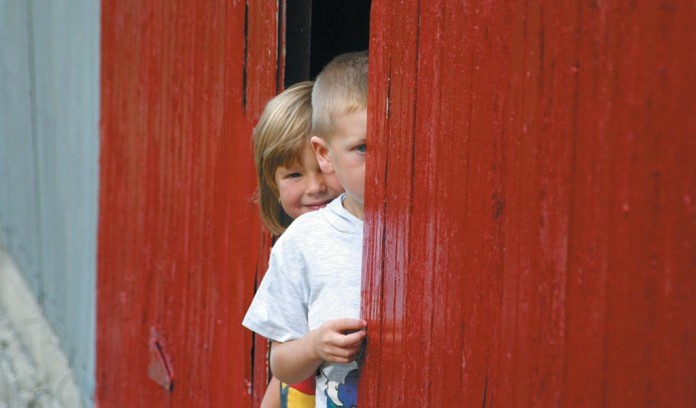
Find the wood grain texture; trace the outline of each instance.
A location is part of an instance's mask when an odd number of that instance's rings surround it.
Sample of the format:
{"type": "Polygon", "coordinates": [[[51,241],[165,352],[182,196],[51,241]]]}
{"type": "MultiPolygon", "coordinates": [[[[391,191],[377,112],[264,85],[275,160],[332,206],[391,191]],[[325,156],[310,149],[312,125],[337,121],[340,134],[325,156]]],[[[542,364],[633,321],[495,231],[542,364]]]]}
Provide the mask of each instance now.
{"type": "Polygon", "coordinates": [[[143,406],[203,407],[248,406],[266,389],[251,385],[265,382],[265,374],[253,378],[251,333],[241,327],[241,320],[253,295],[259,258],[265,258],[260,223],[253,197],[256,185],[251,150],[251,130],[265,102],[277,92],[277,56],[277,36],[276,3],[227,1],[193,2],[164,2],[104,1],[102,15],[102,126],[97,349],[97,404],[102,407],[143,406]],[[174,372],[173,392],[168,393],[147,376],[149,357],[147,342],[154,326],[166,342],[174,372]]]}
{"type": "Polygon", "coordinates": [[[696,405],[696,348],[693,341],[696,328],[696,211],[693,203],[696,192],[696,103],[696,56],[694,52],[696,7],[688,1],[602,3],[405,1],[373,1],[370,51],[369,152],[367,172],[363,299],[363,312],[368,321],[368,344],[359,393],[361,406],[488,406],[521,407],[578,406],[690,407],[696,405]]]}
{"type": "MultiPolygon", "coordinates": [[[[693,406],[696,402],[696,351],[693,346],[696,310],[696,243],[695,104],[694,6],[685,0],[656,3],[519,3],[386,0],[372,3],[369,133],[363,308],[370,328],[360,393],[361,406],[693,406]]],[[[255,339],[238,325],[265,268],[270,238],[262,234],[251,197],[255,185],[249,133],[263,106],[283,81],[277,5],[269,2],[141,3],[104,1],[102,19],[102,141],[99,244],[97,401],[100,406],[251,406],[258,403],[267,375],[265,339],[255,339]],[[155,327],[166,340],[174,371],[174,392],[167,393],[147,377],[149,328],[155,327]]]]}

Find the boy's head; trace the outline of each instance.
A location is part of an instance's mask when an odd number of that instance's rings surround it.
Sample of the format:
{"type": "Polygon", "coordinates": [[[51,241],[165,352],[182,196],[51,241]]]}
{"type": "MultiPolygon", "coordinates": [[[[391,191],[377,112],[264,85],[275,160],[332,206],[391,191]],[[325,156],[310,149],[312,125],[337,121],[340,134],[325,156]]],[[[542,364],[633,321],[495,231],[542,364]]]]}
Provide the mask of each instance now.
{"type": "Polygon", "coordinates": [[[322,70],[315,80],[315,84],[312,94],[312,135],[320,137],[325,140],[329,140],[334,130],[335,116],[366,110],[367,106],[368,78],[367,72],[368,66],[368,51],[363,51],[342,54],[336,57],[326,66],[322,70]]]}
{"type": "Polygon", "coordinates": [[[307,81],[291,86],[268,102],[253,133],[253,145],[258,183],[258,196],[261,219],[273,234],[281,234],[297,216],[325,205],[343,191],[335,176],[322,174],[314,156],[310,151],[309,137],[311,126],[312,109],[311,102],[312,82],[307,81]]]}
{"type": "Polygon", "coordinates": [[[312,95],[312,145],[322,171],[328,174],[335,174],[346,193],[343,204],[346,209],[358,218],[363,219],[367,114],[368,68],[368,52],[364,51],[339,55],[326,66],[317,77],[312,95]]]}

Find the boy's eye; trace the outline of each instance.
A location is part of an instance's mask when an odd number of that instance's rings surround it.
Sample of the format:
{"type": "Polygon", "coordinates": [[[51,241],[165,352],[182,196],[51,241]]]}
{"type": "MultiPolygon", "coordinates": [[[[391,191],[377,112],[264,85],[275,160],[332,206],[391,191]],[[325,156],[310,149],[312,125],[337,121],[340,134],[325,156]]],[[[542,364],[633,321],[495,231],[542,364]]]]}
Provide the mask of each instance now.
{"type": "Polygon", "coordinates": [[[356,147],[356,150],[360,153],[365,153],[366,151],[366,144],[361,144],[356,147]]]}

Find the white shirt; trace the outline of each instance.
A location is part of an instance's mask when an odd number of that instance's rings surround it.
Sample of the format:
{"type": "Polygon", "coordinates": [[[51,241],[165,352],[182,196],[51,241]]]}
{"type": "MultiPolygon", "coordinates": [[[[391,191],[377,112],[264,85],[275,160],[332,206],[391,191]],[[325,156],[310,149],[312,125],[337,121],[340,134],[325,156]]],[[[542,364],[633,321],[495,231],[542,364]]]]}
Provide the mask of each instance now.
{"type": "MultiPolygon", "coordinates": [[[[278,240],[272,249],[268,270],[243,321],[244,326],[269,339],[279,342],[284,342],[302,337],[309,331],[318,327],[328,320],[340,318],[360,319],[360,299],[362,255],[363,222],[348,212],[342,205],[343,194],[321,210],[304,214],[296,219],[278,240]]],[[[351,407],[357,396],[357,363],[335,364],[322,363],[316,381],[316,407],[327,407],[327,394],[337,406],[351,407]]]]}

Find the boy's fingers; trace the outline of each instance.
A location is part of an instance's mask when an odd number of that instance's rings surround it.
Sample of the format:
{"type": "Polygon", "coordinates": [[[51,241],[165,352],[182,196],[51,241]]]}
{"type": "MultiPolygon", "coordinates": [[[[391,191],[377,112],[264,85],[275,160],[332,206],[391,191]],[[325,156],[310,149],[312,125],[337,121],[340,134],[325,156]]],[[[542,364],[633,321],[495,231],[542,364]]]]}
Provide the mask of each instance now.
{"type": "Polygon", "coordinates": [[[348,363],[355,360],[359,352],[360,348],[356,347],[351,349],[345,348],[339,348],[331,349],[327,354],[327,361],[344,363],[348,363]]]}
{"type": "Polygon", "coordinates": [[[364,331],[361,330],[345,335],[338,333],[332,338],[332,342],[337,346],[342,348],[355,347],[361,344],[364,339],[365,335],[364,331]]]}
{"type": "Polygon", "coordinates": [[[366,326],[366,321],[359,319],[342,318],[331,320],[327,322],[333,330],[341,332],[363,330],[366,326]]]}
{"type": "Polygon", "coordinates": [[[365,336],[365,332],[363,331],[359,331],[343,336],[342,342],[344,347],[348,347],[358,345],[363,341],[365,336]]]}

